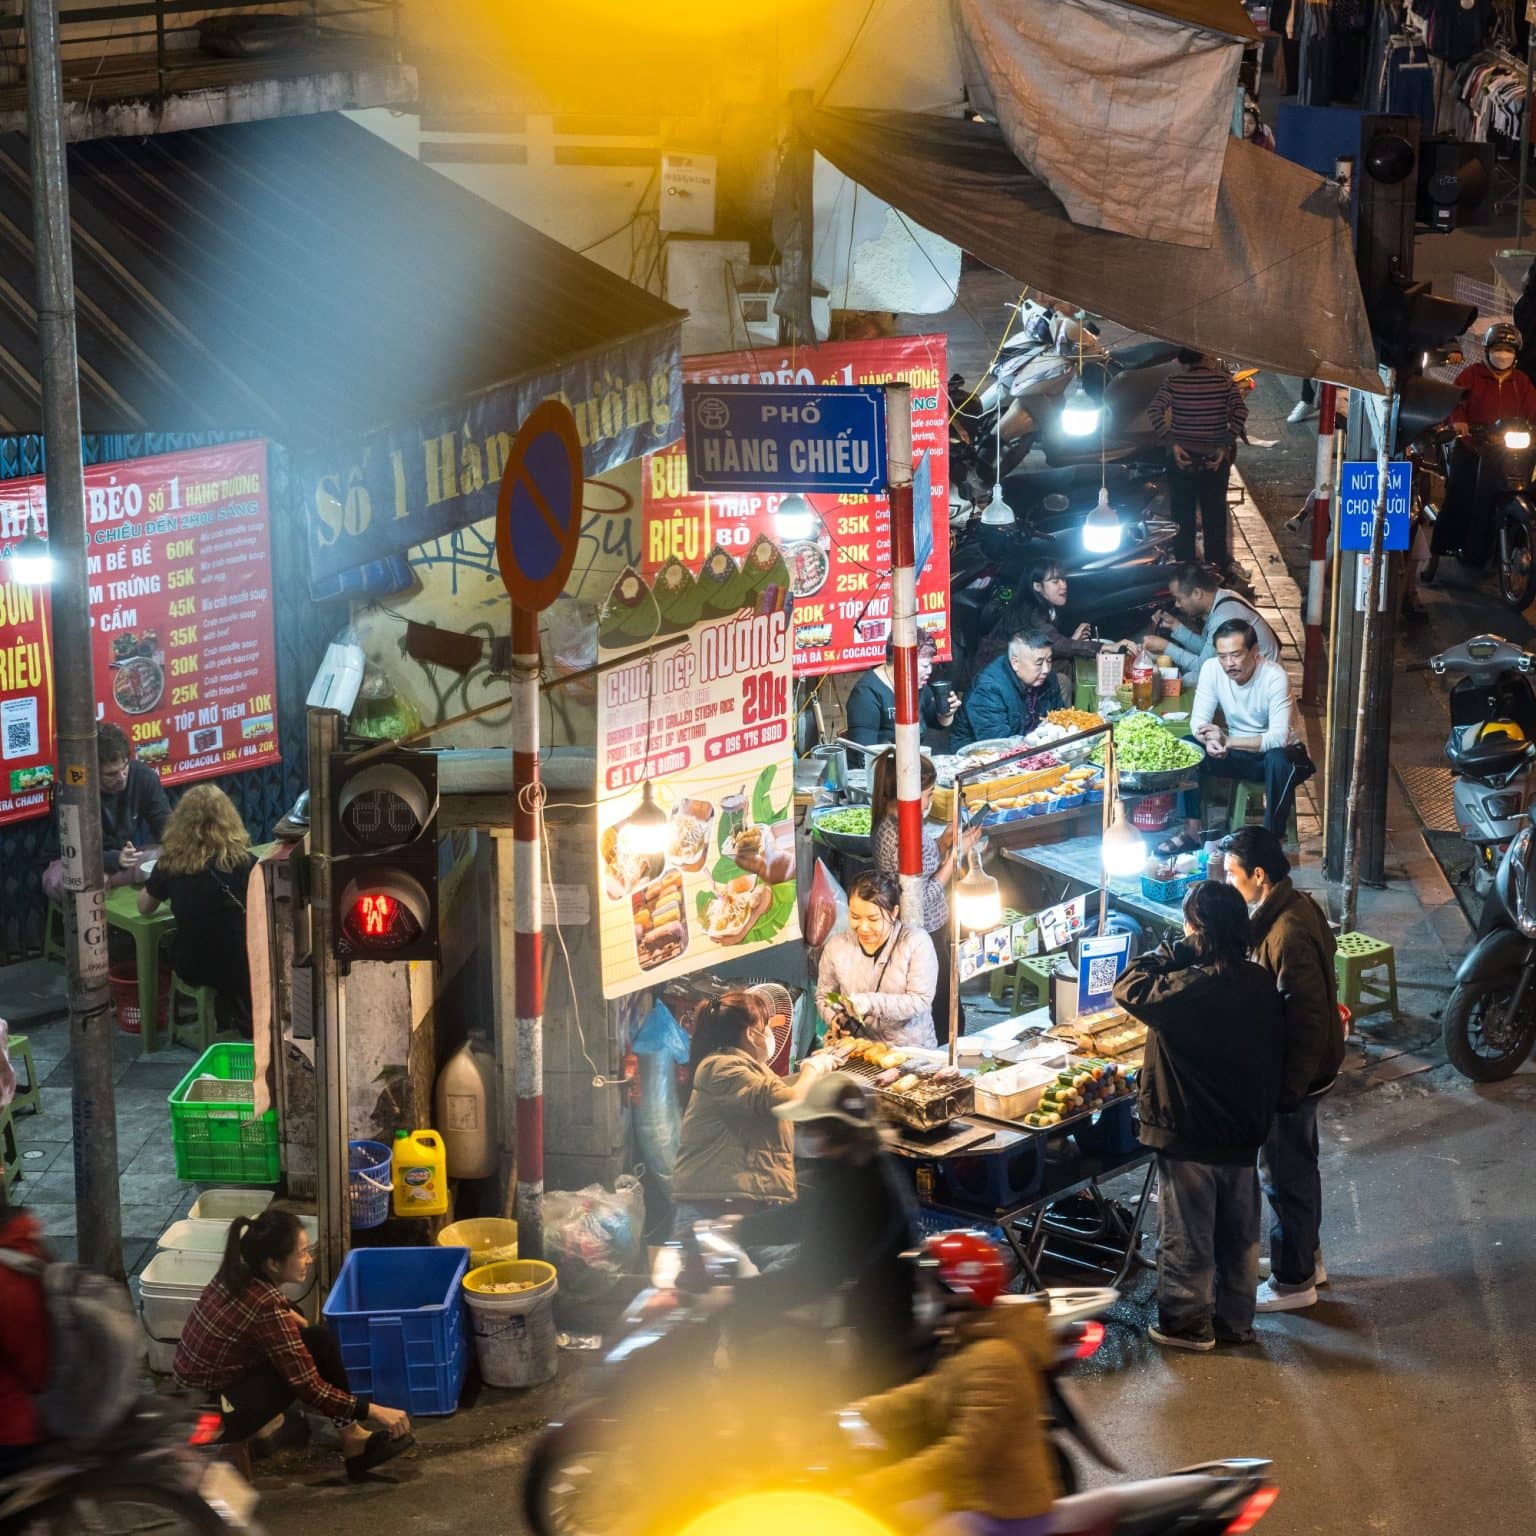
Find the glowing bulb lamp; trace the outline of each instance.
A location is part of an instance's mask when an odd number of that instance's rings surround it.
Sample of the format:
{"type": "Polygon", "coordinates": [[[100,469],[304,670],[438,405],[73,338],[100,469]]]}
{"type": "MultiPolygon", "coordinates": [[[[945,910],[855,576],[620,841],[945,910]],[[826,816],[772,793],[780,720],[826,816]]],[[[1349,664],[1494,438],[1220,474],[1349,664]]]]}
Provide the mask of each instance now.
{"type": "Polygon", "coordinates": [[[1091,435],[1099,426],[1101,407],[1088,392],[1080,376],[1063,400],[1060,418],[1061,429],[1066,435],[1079,437],[1091,435]]]}
{"type": "Polygon", "coordinates": [[[1122,527],[1118,516],[1110,505],[1107,487],[1101,486],[1097,505],[1088,515],[1083,524],[1082,533],[1084,547],[1089,553],[1102,554],[1113,553],[1120,545],[1122,538],[1122,527]]]}
{"type": "Polygon", "coordinates": [[[40,586],[52,584],[54,578],[54,562],[49,550],[48,542],[40,534],[34,514],[31,528],[13,549],[9,562],[11,580],[22,586],[40,586]]]}
{"type": "Polygon", "coordinates": [[[1110,875],[1128,877],[1140,873],[1146,857],[1144,840],[1129,822],[1124,805],[1116,794],[1113,817],[1103,837],[1102,855],[1105,871],[1110,875]]]}
{"type": "Polygon", "coordinates": [[[1002,919],[1002,903],[999,882],[981,868],[979,847],[972,845],[968,870],[956,890],[956,918],[961,927],[974,932],[997,927],[1002,919]]]}
{"type": "Polygon", "coordinates": [[[817,513],[805,496],[792,491],[781,499],[775,512],[775,525],[778,536],[784,542],[804,541],[814,536],[817,525],[817,513]]]}
{"type": "Polygon", "coordinates": [[[1015,521],[1015,514],[1013,508],[1004,498],[1000,484],[995,484],[991,500],[980,512],[980,522],[987,526],[1011,526],[1015,521]]]}
{"type": "Polygon", "coordinates": [[[626,843],[630,850],[639,855],[651,855],[665,853],[667,839],[667,819],[665,814],[654,802],[650,785],[643,786],[641,803],[628,819],[625,826],[626,843]]]}

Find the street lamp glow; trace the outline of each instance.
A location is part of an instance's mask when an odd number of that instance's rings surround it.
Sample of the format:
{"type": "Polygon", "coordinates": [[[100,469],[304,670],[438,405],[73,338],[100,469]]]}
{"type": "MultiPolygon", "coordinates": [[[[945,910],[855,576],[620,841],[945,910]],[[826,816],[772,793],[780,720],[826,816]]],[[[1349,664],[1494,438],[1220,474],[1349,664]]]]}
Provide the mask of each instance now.
{"type": "Polygon", "coordinates": [[[54,579],[54,562],[47,542],[41,535],[34,515],[30,530],[13,549],[9,563],[11,580],[25,586],[42,586],[51,584],[54,579]]]}
{"type": "Polygon", "coordinates": [[[792,542],[807,540],[814,536],[817,524],[817,513],[807,498],[799,493],[791,492],[780,499],[775,516],[776,530],[781,541],[792,542]]]}
{"type": "Polygon", "coordinates": [[[1101,407],[1088,392],[1080,376],[1064,398],[1060,419],[1062,431],[1067,435],[1080,437],[1092,434],[1099,426],[1101,407]]]}
{"type": "Polygon", "coordinates": [[[1101,486],[1097,505],[1088,515],[1083,524],[1082,533],[1084,547],[1089,553],[1102,554],[1112,553],[1118,548],[1122,539],[1122,530],[1119,518],[1109,503],[1107,487],[1101,486]]]}

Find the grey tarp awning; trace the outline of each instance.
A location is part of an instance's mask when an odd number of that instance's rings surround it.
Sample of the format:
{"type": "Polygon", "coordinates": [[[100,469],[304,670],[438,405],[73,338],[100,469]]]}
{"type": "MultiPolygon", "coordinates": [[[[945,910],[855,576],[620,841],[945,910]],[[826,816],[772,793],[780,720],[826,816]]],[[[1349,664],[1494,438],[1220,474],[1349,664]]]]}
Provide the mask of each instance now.
{"type": "Polygon", "coordinates": [[[1073,225],[1056,196],[1018,162],[995,126],[935,116],[817,108],[801,101],[794,122],[820,154],[847,175],[928,229],[947,237],[989,264],[1072,304],[1145,333],[1292,375],[1315,377],[1377,393],[1382,388],[1354,262],[1352,235],[1334,190],[1319,177],[1235,137],[1228,143],[1213,245],[1204,251],[1073,225]]]}

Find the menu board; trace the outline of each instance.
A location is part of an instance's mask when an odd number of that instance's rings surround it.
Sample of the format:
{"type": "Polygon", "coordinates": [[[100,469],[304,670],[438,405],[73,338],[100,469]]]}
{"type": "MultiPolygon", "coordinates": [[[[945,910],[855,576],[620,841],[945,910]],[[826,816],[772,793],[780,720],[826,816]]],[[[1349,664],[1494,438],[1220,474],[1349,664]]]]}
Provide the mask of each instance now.
{"type": "MultiPolygon", "coordinates": [[[[917,582],[918,627],[935,639],[940,659],[950,656],[947,355],[944,335],[824,343],[813,349],[764,349],[684,359],[685,381],[715,383],[850,384],[911,383],[913,462],[927,454],[934,549],[917,582]]],[[[818,514],[815,535],[783,545],[794,596],[792,635],[795,676],[864,670],[883,661],[890,633],[892,549],[886,496],[812,495],[806,497],[818,514]]],[[[647,457],[643,472],[643,575],[654,579],[670,565],[697,575],[716,548],[740,558],[761,536],[779,543],[776,516],[782,496],[774,493],[690,493],[682,442],[647,457]]]]}
{"type": "Polygon", "coordinates": [[[799,937],[793,811],[790,620],[785,565],[772,545],[762,539],[741,566],[718,552],[698,581],[689,575],[661,591],[631,569],[622,573],[600,617],[597,729],[599,889],[603,995],[616,997],[799,937]],[[647,800],[665,817],[660,851],[649,850],[635,819],[647,800]]]}
{"type": "MultiPolygon", "coordinates": [[[[266,445],[259,440],[86,468],[87,571],[98,720],[121,726],[137,759],[155,767],[164,782],[174,785],[278,762],[266,445]]],[[[46,812],[54,764],[54,716],[47,588],[23,587],[10,578],[8,555],[34,513],[46,530],[43,479],[0,482],[0,823],[46,812]]]]}

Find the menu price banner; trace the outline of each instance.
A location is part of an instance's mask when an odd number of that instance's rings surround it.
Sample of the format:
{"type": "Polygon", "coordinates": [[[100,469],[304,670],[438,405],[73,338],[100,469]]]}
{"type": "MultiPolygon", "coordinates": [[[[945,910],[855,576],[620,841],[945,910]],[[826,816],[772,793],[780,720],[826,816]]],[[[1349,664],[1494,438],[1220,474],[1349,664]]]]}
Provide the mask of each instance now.
{"type": "MultiPolygon", "coordinates": [[[[774,583],[754,594],[740,588],[741,607],[704,616],[652,646],[624,631],[623,616],[657,612],[648,584],[630,570],[619,579],[600,626],[600,679],[597,718],[598,804],[598,879],[603,991],[613,998],[709,967],[717,961],[793,940],[799,936],[794,842],[790,619],[774,583]],[[660,851],[651,851],[636,815],[648,797],[665,818],[660,851]]],[[[690,601],[683,592],[670,607],[690,601]]]]}
{"type": "MultiPolygon", "coordinates": [[[[671,564],[698,575],[716,549],[740,558],[763,536],[782,546],[794,595],[792,638],[795,677],[864,670],[883,661],[892,626],[890,579],[893,557],[886,496],[808,494],[807,499],[819,515],[814,536],[784,544],[777,531],[776,516],[782,496],[770,492],[690,493],[685,449],[680,442],[648,457],[643,468],[643,576],[655,577],[671,564]]],[[[934,552],[917,583],[918,627],[936,641],[940,660],[950,656],[947,353],[944,335],[824,343],[813,349],[765,349],[684,359],[684,382],[717,384],[860,385],[906,382],[911,385],[913,454],[915,464],[927,453],[934,552]]]]}
{"type": "MultiPolygon", "coordinates": [[[[85,472],[88,587],[98,720],[122,727],[135,758],[154,767],[168,785],[266,766],[279,760],[266,445],[260,440],[88,467],[85,472]]],[[[46,530],[44,481],[38,476],[0,485],[0,823],[46,812],[55,759],[53,681],[47,588],[22,587],[10,578],[8,557],[35,513],[46,530]]]]}

